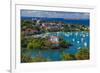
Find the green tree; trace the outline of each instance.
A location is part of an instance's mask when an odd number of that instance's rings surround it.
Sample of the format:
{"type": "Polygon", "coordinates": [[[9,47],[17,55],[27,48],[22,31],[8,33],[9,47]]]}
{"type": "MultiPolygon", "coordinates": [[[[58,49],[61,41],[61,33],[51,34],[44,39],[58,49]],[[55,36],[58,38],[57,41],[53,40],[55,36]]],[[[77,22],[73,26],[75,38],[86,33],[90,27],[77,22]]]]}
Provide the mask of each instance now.
{"type": "Polygon", "coordinates": [[[75,55],[71,54],[63,54],[62,56],[62,60],[76,60],[75,55]]]}
{"type": "Polygon", "coordinates": [[[32,58],[32,62],[44,62],[49,61],[45,58],[41,57],[35,57],[37,58],[32,58]]]}
{"type": "Polygon", "coordinates": [[[63,40],[65,39],[60,39],[59,45],[61,45],[59,46],[63,48],[67,48],[72,45],[71,44],[71,43],[67,41],[63,40]]]}
{"type": "Polygon", "coordinates": [[[27,43],[28,43],[26,38],[25,38],[24,34],[21,33],[21,48],[26,48],[27,47],[27,43]]]}
{"type": "Polygon", "coordinates": [[[39,44],[38,40],[36,40],[34,39],[33,41],[28,44],[28,48],[31,49],[35,49],[40,48],[40,44],[39,44]]]}
{"type": "Polygon", "coordinates": [[[42,44],[42,48],[47,49],[53,48],[52,47],[52,43],[47,40],[44,40],[42,44]]]}
{"type": "Polygon", "coordinates": [[[75,56],[77,60],[84,60],[89,59],[89,49],[87,48],[83,48],[79,50],[79,51],[75,56]]]}
{"type": "Polygon", "coordinates": [[[28,42],[27,48],[29,49],[33,49],[33,43],[31,41],[29,44],[28,42]]]}
{"type": "Polygon", "coordinates": [[[32,62],[32,58],[31,57],[24,54],[21,54],[21,62],[23,63],[28,62],[32,62]]]}

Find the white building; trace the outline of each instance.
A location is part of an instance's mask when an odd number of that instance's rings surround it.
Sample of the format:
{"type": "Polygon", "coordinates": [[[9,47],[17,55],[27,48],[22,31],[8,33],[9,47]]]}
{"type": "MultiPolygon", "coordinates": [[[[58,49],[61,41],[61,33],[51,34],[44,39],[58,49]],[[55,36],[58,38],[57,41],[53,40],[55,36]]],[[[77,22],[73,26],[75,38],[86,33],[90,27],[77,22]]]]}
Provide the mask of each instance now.
{"type": "Polygon", "coordinates": [[[59,42],[59,40],[57,36],[51,36],[50,39],[51,42],[55,44],[58,44],[59,42]]]}

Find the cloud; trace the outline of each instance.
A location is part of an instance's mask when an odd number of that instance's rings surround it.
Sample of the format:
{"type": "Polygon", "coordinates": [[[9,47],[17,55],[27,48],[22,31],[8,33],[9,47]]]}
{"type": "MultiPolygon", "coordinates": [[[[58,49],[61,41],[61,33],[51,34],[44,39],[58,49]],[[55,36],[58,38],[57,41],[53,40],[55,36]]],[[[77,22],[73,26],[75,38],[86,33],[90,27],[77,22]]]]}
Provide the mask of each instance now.
{"type": "Polygon", "coordinates": [[[54,18],[61,18],[74,19],[89,19],[89,13],[79,12],[63,12],[51,11],[47,11],[33,10],[21,10],[21,16],[28,17],[41,17],[54,18]]]}

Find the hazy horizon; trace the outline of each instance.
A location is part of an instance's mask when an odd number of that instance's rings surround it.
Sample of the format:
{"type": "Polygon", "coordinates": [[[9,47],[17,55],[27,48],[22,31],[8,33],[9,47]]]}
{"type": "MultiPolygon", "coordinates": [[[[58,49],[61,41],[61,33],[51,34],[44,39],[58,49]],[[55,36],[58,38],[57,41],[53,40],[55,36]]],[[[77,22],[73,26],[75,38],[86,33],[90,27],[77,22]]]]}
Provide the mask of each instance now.
{"type": "Polygon", "coordinates": [[[90,16],[89,13],[85,12],[68,12],[54,11],[49,11],[35,10],[21,10],[21,17],[35,17],[48,18],[57,18],[70,19],[89,19],[90,16]]]}

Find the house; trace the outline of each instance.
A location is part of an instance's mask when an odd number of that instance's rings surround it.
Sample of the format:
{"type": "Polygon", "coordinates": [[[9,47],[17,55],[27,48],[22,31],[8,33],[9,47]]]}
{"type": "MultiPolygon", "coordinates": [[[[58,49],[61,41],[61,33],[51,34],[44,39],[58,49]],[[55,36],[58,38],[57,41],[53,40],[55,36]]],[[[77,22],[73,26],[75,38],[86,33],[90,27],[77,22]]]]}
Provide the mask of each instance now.
{"type": "Polygon", "coordinates": [[[25,35],[32,35],[38,33],[38,30],[33,29],[29,28],[24,31],[25,33],[25,35]]]}
{"type": "Polygon", "coordinates": [[[56,36],[50,36],[50,39],[49,40],[54,44],[58,44],[59,42],[59,38],[56,36]]]}

